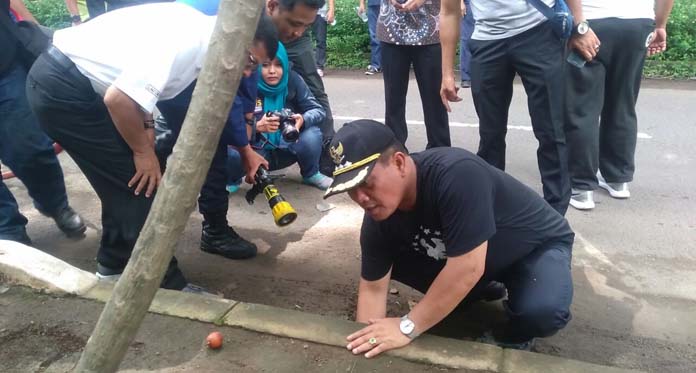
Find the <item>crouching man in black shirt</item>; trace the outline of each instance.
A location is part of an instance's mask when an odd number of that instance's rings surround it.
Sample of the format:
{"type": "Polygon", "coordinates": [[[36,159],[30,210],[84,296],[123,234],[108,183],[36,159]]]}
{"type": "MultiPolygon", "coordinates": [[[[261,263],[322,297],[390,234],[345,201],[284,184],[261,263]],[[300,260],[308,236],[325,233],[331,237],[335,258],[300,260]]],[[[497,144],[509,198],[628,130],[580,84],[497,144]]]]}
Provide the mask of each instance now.
{"type": "Polygon", "coordinates": [[[333,138],[330,151],[336,166],[333,185],[326,191],[325,198],[344,191],[365,210],[361,233],[362,265],[356,320],[369,325],[348,337],[348,350],[371,358],[385,351],[401,347],[442,320],[461,302],[484,298],[485,291],[495,282],[503,283],[508,290],[507,311],[510,324],[498,335],[487,334],[483,340],[508,348],[530,349],[534,338],[551,336],[568,323],[573,290],[570,266],[574,235],[566,220],[531,189],[466,150],[454,148],[433,148],[409,156],[388,127],[374,121],[360,120],[345,125],[333,138]],[[406,316],[386,318],[386,302],[390,278],[426,293],[423,299],[406,316]]]}

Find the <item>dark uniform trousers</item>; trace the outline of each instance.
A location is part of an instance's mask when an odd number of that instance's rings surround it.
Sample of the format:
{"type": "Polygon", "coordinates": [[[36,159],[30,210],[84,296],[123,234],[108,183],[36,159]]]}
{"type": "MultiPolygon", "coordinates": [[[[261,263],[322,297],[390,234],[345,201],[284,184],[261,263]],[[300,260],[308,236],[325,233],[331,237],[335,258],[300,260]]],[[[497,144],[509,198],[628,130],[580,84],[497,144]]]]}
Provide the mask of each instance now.
{"type": "Polygon", "coordinates": [[[513,93],[513,81],[516,73],[520,76],[528,98],[528,106],[534,134],[539,144],[537,151],[537,159],[543,185],[543,194],[546,201],[563,216],[566,212],[571,194],[567,161],[567,152],[563,127],[563,74],[564,64],[563,59],[564,45],[553,32],[549,23],[546,22],[534,28],[509,38],[498,40],[470,40],[469,45],[472,55],[470,70],[472,86],[472,95],[480,123],[480,140],[478,154],[490,164],[502,170],[505,169],[506,138],[509,108],[513,93]]]}
{"type": "MultiPolygon", "coordinates": [[[[95,92],[88,78],[81,74],[74,64],[55,48],[49,48],[49,52],[42,53],[29,72],[26,91],[30,105],[45,132],[63,147],[80,168],[96,192],[101,202],[103,231],[97,259],[101,265],[114,269],[122,269],[127,264],[136,241],[150,209],[153,198],[146,198],[142,192],[139,196],[134,195],[133,188],[128,188],[128,182],[136,172],[132,152],[115,127],[101,96],[95,92]]],[[[186,286],[186,281],[173,257],[161,286],[172,289],[180,289],[186,286]]]]}
{"type": "Polygon", "coordinates": [[[385,124],[390,127],[399,141],[405,145],[408,136],[408,132],[405,112],[410,70],[412,64],[419,89],[422,105],[427,138],[427,148],[447,146],[451,146],[448,115],[439,95],[442,78],[441,65],[441,44],[423,45],[398,45],[380,42],[385,96],[385,124]]]}
{"type": "Polygon", "coordinates": [[[634,158],[637,138],[637,118],[635,108],[638,96],[646,53],[647,40],[654,27],[654,21],[650,19],[624,19],[608,18],[589,21],[590,26],[602,43],[597,57],[581,68],[569,65],[566,69],[566,94],[568,98],[565,121],[565,125],[569,156],[569,167],[572,187],[581,190],[595,190],[598,185],[596,175],[598,168],[608,182],[632,182],[635,168],[634,158]]]}

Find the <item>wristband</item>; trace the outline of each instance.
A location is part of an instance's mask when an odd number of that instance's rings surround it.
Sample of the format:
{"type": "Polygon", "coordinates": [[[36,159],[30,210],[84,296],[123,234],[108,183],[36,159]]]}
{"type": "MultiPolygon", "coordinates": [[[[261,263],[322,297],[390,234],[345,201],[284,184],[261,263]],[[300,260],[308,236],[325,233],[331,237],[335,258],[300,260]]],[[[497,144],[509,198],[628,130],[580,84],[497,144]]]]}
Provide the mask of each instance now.
{"type": "Polygon", "coordinates": [[[154,129],[155,127],[155,121],[152,119],[148,119],[143,122],[145,130],[146,129],[154,129]]]}
{"type": "Polygon", "coordinates": [[[72,23],[76,23],[81,22],[81,17],[78,13],[78,15],[71,15],[71,19],[70,17],[72,23]]]}

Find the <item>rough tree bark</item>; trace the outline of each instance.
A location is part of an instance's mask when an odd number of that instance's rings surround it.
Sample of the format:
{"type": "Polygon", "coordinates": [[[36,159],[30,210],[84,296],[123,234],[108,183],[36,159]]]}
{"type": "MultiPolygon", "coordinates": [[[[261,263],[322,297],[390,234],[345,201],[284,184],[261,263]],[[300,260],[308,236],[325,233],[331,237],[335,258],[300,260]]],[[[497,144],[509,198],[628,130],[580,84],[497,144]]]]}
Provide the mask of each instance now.
{"type": "Polygon", "coordinates": [[[76,372],[113,372],[117,370],[130,344],[134,338],[158,288],[173,254],[174,248],[196,203],[196,199],[202,186],[238,87],[243,68],[247,58],[247,47],[252,40],[263,6],[264,0],[221,0],[217,21],[210,43],[208,53],[193,94],[193,98],[179,137],[148,217],[135,246],[132,256],[103,311],[76,367],[76,372]]]}

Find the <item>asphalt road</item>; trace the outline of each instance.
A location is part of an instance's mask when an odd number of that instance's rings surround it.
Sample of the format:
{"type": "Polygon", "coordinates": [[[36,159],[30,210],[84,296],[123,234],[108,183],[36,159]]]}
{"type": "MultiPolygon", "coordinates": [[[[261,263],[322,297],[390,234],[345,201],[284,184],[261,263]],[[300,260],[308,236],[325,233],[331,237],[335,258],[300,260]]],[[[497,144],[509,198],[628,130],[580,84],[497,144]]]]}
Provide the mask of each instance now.
{"type": "MultiPolygon", "coordinates": [[[[694,171],[696,139],[696,82],[649,81],[644,84],[638,104],[639,134],[636,177],[631,186],[632,198],[624,201],[614,200],[600,190],[594,195],[598,206],[591,212],[568,211],[567,217],[585,244],[575,247],[573,271],[575,284],[574,319],[565,330],[539,344],[538,351],[603,364],[657,371],[693,372],[696,365],[696,239],[696,175],[694,171]]],[[[231,298],[347,318],[353,318],[355,287],[359,271],[358,237],[361,212],[343,195],[329,201],[336,207],[326,213],[315,208],[321,200],[321,192],[300,184],[297,169],[289,169],[287,178],[278,183],[280,190],[299,212],[301,218],[288,228],[280,229],[273,226],[264,200],[249,207],[238,194],[230,198],[230,221],[239,232],[259,245],[260,255],[251,260],[237,262],[199,252],[200,215],[194,212],[177,246],[177,256],[189,280],[231,298]]],[[[71,204],[92,224],[85,239],[78,241],[65,239],[55,228],[51,221],[35,212],[23,186],[15,178],[7,183],[19,201],[22,212],[31,220],[27,230],[37,247],[86,270],[95,271],[94,259],[100,236],[100,204],[88,183],[66,154],[61,154],[71,204]]],[[[338,127],[351,118],[381,118],[385,115],[382,76],[365,77],[361,72],[328,72],[325,81],[338,127]]],[[[535,155],[536,143],[531,130],[524,91],[518,83],[512,102],[508,136],[508,172],[536,190],[541,189],[535,155]]],[[[462,91],[463,102],[453,105],[450,121],[453,145],[475,151],[478,141],[477,119],[469,91],[462,91]]],[[[412,79],[407,102],[407,117],[410,122],[408,146],[412,152],[425,148],[425,128],[416,83],[412,79]]],[[[408,311],[408,300],[417,299],[417,294],[397,284],[399,295],[390,295],[389,311],[397,316],[408,311]]],[[[474,337],[479,330],[474,328],[465,334],[474,337]]]]}

